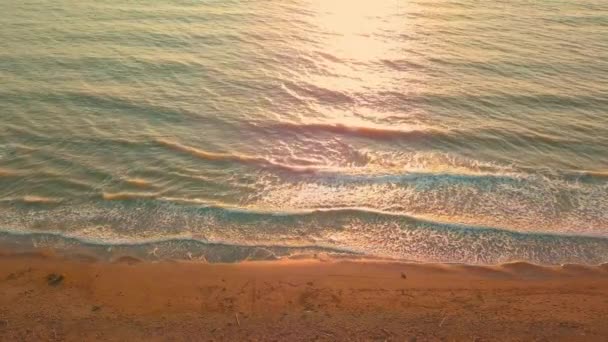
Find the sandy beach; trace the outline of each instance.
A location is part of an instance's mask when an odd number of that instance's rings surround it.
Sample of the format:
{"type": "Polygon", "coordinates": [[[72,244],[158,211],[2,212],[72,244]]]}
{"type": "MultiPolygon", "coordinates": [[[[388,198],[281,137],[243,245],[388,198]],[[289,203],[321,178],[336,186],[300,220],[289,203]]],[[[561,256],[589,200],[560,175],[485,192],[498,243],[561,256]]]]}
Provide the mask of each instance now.
{"type": "Polygon", "coordinates": [[[115,340],[190,341],[194,340],[233,341],[330,341],[341,340],[364,341],[487,341],[494,340],[527,341],[536,340],[599,341],[608,339],[608,267],[561,266],[543,267],[522,263],[483,267],[477,266],[404,263],[372,260],[333,260],[323,256],[309,259],[229,264],[212,264],[188,262],[143,262],[128,257],[111,262],[102,262],[86,257],[68,259],[46,253],[5,254],[0,257],[0,341],[36,340],[68,341],[115,340]]]}

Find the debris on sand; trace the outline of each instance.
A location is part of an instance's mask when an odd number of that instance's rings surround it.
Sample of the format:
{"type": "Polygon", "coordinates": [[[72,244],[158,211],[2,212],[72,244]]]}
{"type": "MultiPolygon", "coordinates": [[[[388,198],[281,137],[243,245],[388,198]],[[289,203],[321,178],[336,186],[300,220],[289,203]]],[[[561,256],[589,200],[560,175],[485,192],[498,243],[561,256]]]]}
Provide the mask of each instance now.
{"type": "Polygon", "coordinates": [[[403,272],[401,272],[401,278],[403,279],[407,279],[407,275],[403,272]]]}
{"type": "Polygon", "coordinates": [[[52,274],[47,275],[46,279],[49,286],[56,286],[60,284],[64,280],[64,276],[60,274],[50,273],[52,274]]]}

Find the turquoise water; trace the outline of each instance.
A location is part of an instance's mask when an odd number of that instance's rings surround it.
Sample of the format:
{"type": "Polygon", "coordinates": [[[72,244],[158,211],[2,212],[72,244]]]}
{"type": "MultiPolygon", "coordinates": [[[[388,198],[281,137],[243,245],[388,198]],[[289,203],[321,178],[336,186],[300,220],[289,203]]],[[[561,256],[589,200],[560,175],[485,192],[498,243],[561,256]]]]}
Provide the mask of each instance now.
{"type": "Polygon", "coordinates": [[[0,232],[0,241],[25,246],[133,251],[150,257],[197,258],[218,261],[324,251],[370,255],[420,261],[492,263],[520,260],[542,263],[608,263],[608,5],[604,0],[576,1],[369,0],[353,1],[274,0],[142,1],[0,1],[0,232]]]}

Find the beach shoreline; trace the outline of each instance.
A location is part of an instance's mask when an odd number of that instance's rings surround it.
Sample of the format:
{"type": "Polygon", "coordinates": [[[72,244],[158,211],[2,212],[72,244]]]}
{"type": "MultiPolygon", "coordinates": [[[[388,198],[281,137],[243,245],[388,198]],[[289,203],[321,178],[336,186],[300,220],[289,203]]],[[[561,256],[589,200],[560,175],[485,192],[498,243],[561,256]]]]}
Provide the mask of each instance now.
{"type": "Polygon", "coordinates": [[[251,261],[229,264],[177,261],[148,262],[125,256],[110,263],[85,256],[67,258],[43,251],[30,253],[12,253],[5,251],[0,257],[0,340],[7,340],[265,340],[362,340],[419,340],[545,340],[591,341],[608,339],[608,327],[602,317],[608,317],[608,265],[590,266],[575,265],[539,266],[522,262],[491,266],[452,264],[428,264],[366,259],[333,259],[324,255],[314,259],[284,259],[273,261],[251,261]]]}

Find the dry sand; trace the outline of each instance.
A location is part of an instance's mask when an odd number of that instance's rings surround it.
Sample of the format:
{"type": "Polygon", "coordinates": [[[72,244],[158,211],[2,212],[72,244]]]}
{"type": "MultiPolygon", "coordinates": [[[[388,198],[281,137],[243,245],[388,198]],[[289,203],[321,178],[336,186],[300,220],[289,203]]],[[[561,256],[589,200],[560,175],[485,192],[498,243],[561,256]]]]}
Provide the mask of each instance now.
{"type": "Polygon", "coordinates": [[[476,341],[519,340],[608,341],[608,266],[584,267],[580,266],[542,267],[521,263],[487,267],[402,263],[381,261],[295,260],[230,264],[211,264],[187,262],[142,262],[127,258],[111,263],[85,259],[68,259],[39,253],[35,254],[5,254],[0,257],[0,341],[66,340],[71,341],[112,340],[121,341],[208,341],[313,341],[402,341],[415,340],[476,341]]]}

